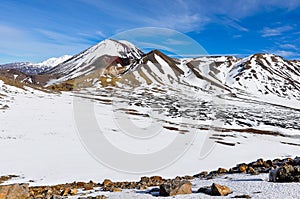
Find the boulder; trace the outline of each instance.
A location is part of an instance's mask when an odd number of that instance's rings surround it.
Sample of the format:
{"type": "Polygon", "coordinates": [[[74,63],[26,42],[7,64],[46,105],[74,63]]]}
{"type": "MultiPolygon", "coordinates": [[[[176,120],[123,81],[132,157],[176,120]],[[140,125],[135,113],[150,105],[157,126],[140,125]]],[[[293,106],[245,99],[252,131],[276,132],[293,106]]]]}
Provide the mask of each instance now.
{"type": "Polygon", "coordinates": [[[243,164],[239,166],[239,171],[243,173],[246,173],[248,168],[249,167],[245,164],[243,164]]]}
{"type": "Polygon", "coordinates": [[[220,184],[213,183],[211,187],[211,191],[213,196],[226,196],[232,193],[232,192],[229,187],[222,185],[218,185],[220,184]]]}
{"type": "Polygon", "coordinates": [[[113,183],[111,180],[107,179],[105,179],[102,184],[103,187],[106,187],[112,185],[113,183]]]}
{"type": "Polygon", "coordinates": [[[14,184],[10,185],[0,186],[0,199],[29,199],[29,197],[30,197],[28,184],[14,184]]]}
{"type": "Polygon", "coordinates": [[[219,184],[214,183],[210,186],[202,187],[198,190],[199,193],[203,193],[213,196],[226,196],[232,193],[232,192],[229,187],[223,185],[219,185],[219,184]]]}
{"type": "Polygon", "coordinates": [[[219,168],[217,172],[219,173],[217,174],[221,174],[229,172],[226,170],[228,169],[223,168],[219,168]]]}
{"type": "Polygon", "coordinates": [[[188,181],[184,181],[186,180],[180,181],[174,180],[168,183],[165,183],[161,185],[160,186],[159,195],[162,196],[171,196],[185,194],[191,194],[192,192],[192,184],[188,181]]]}

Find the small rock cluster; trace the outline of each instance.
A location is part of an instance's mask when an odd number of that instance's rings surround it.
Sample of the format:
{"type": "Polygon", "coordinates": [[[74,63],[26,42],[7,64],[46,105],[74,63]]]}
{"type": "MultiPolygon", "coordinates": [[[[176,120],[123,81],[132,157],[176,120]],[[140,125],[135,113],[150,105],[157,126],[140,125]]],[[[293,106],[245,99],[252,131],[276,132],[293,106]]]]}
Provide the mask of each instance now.
{"type": "Polygon", "coordinates": [[[220,168],[217,170],[209,172],[204,171],[196,175],[194,175],[194,177],[207,179],[211,179],[220,175],[225,174],[244,173],[246,174],[257,175],[261,173],[268,173],[272,170],[279,168],[286,164],[294,166],[299,165],[300,159],[300,157],[296,157],[295,159],[289,158],[281,159],[267,160],[259,159],[253,162],[247,164],[245,163],[238,164],[234,167],[233,167],[228,170],[224,168],[220,168]]]}
{"type": "Polygon", "coordinates": [[[269,181],[274,182],[300,182],[300,157],[296,157],[295,159],[289,159],[289,161],[284,162],[282,165],[272,170],[270,170],[269,175],[269,181]]]}
{"type": "Polygon", "coordinates": [[[31,198],[57,198],[61,198],[58,196],[73,196],[78,194],[78,189],[81,189],[85,191],[89,190],[93,190],[96,187],[100,187],[100,184],[95,183],[91,181],[86,183],[84,182],[76,182],[63,184],[59,185],[51,186],[44,186],[30,187],[29,189],[29,193],[31,198]]]}

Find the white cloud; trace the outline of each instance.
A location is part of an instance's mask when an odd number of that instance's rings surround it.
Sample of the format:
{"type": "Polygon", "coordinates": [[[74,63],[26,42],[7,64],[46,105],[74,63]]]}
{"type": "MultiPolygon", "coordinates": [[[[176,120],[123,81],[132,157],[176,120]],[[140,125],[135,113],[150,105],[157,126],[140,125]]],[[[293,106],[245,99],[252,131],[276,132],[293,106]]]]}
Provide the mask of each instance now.
{"type": "Polygon", "coordinates": [[[274,28],[266,27],[261,31],[262,35],[262,37],[266,37],[279,36],[283,34],[285,32],[289,31],[293,29],[291,26],[283,26],[274,28]]]}
{"type": "Polygon", "coordinates": [[[296,57],[300,56],[300,54],[296,52],[292,51],[282,50],[275,50],[277,51],[272,51],[272,54],[274,54],[284,57],[288,57],[286,58],[291,57],[296,57]]]}
{"type": "Polygon", "coordinates": [[[298,50],[298,47],[294,46],[296,45],[290,44],[280,44],[279,47],[285,49],[298,50]]]}

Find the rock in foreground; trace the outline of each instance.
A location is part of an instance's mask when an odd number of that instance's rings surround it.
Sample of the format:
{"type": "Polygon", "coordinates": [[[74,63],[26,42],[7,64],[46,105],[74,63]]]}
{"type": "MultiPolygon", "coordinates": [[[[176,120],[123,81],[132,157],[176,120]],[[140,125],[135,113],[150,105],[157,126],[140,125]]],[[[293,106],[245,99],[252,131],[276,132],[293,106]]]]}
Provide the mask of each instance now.
{"type": "Polygon", "coordinates": [[[0,199],[29,199],[29,189],[28,184],[11,184],[13,185],[0,186],[0,199]]]}
{"type": "Polygon", "coordinates": [[[198,190],[198,192],[207,194],[213,196],[226,196],[232,193],[232,192],[229,187],[222,185],[218,185],[220,184],[213,183],[211,186],[207,187],[203,187],[198,190]]]}
{"type": "Polygon", "coordinates": [[[192,192],[192,184],[188,181],[183,181],[173,180],[173,181],[160,185],[160,189],[159,192],[160,196],[171,196],[185,194],[191,194],[192,192]]]}

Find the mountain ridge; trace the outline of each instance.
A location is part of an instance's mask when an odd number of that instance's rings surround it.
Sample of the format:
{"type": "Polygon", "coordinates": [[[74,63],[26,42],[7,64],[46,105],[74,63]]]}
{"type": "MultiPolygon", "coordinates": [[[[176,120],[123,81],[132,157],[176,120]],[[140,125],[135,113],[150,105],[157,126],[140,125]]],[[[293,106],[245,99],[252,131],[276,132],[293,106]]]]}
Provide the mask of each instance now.
{"type": "Polygon", "coordinates": [[[101,42],[71,57],[67,57],[64,61],[55,66],[50,69],[37,74],[27,74],[31,81],[25,81],[29,83],[37,84],[43,87],[60,89],[64,90],[62,85],[69,85],[67,90],[71,90],[78,84],[91,86],[100,85],[104,86],[111,85],[118,86],[122,85],[139,86],[152,84],[174,86],[185,86],[197,88],[205,92],[216,92],[218,89],[222,93],[228,93],[245,92],[254,95],[271,95],[289,99],[300,99],[300,62],[293,60],[286,60],[278,55],[262,53],[257,53],[244,58],[240,58],[233,56],[204,56],[193,58],[188,58],[178,59],[169,57],[162,52],[155,49],[147,53],[143,52],[128,41],[120,41],[108,39],[101,42]]]}

